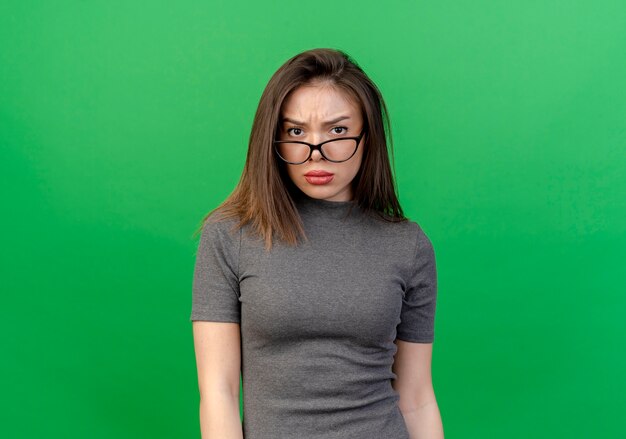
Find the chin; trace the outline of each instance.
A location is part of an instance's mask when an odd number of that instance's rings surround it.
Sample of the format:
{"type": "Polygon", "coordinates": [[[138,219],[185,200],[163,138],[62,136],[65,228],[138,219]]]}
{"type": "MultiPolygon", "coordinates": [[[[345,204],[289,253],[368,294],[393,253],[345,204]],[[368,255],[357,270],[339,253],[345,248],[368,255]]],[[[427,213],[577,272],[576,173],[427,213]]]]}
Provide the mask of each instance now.
{"type": "Polygon", "coordinates": [[[313,187],[314,188],[310,188],[306,187],[308,188],[301,188],[301,191],[307,195],[311,197],[317,198],[321,198],[327,196],[328,196],[328,191],[313,187]]]}
{"type": "Polygon", "coordinates": [[[328,187],[315,187],[311,188],[307,188],[307,190],[302,190],[305,194],[313,198],[324,199],[329,199],[337,197],[341,191],[336,188],[328,187]]]}

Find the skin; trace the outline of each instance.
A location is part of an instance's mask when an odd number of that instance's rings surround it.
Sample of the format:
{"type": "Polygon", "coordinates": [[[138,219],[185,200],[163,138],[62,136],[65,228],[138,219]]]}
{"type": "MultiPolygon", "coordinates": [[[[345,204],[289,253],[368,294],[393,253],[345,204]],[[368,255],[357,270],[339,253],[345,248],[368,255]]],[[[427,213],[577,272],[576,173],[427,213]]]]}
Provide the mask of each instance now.
{"type": "Polygon", "coordinates": [[[200,399],[199,413],[202,438],[243,439],[243,429],[239,410],[240,396],[241,344],[239,323],[207,321],[194,321],[192,325],[200,399]]]}
{"type": "MultiPolygon", "coordinates": [[[[346,93],[328,84],[315,83],[298,87],[287,98],[283,104],[281,116],[301,123],[286,122],[281,125],[279,139],[304,141],[315,144],[334,138],[359,136],[363,126],[360,106],[349,98],[346,93]],[[332,124],[326,122],[348,115],[349,118],[332,124]]],[[[310,197],[332,201],[346,201],[354,199],[351,184],[361,165],[365,140],[365,135],[361,140],[356,152],[348,161],[337,163],[326,160],[319,151],[314,151],[308,162],[298,165],[285,163],[288,175],[297,187],[310,197]],[[308,182],[304,175],[311,170],[321,170],[334,173],[333,181],[324,185],[315,185],[308,182]]]]}
{"type": "Polygon", "coordinates": [[[411,439],[444,439],[444,434],[442,421],[432,382],[432,359],[433,343],[423,343],[409,342],[397,339],[395,342],[397,346],[397,351],[395,355],[392,370],[398,377],[392,381],[392,386],[399,394],[400,398],[398,404],[404,418],[411,439]]]}

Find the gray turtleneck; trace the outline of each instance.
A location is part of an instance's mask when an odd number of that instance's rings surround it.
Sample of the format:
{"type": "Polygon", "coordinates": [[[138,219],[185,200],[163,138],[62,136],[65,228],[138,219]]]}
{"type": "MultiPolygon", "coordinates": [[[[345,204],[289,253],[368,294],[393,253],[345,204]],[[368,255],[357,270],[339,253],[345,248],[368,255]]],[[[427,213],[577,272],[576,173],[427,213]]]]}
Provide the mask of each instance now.
{"type": "Polygon", "coordinates": [[[295,248],[277,241],[268,254],[261,240],[247,236],[246,227],[235,234],[229,231],[235,220],[211,223],[204,226],[197,251],[193,282],[191,320],[238,322],[241,328],[243,396],[244,402],[243,427],[245,439],[409,439],[409,434],[397,403],[399,396],[390,383],[396,376],[391,370],[396,349],[395,339],[424,343],[433,342],[437,282],[435,256],[430,240],[416,222],[388,223],[366,214],[352,201],[336,202],[311,198],[305,195],[295,200],[309,240],[295,248]]]}

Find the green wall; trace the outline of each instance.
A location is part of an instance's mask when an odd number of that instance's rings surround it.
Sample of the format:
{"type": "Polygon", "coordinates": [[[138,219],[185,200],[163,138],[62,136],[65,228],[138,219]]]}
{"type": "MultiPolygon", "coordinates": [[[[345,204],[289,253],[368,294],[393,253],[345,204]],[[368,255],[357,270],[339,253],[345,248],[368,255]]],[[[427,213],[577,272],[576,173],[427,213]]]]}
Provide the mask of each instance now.
{"type": "Polygon", "coordinates": [[[626,250],[626,2],[615,0],[578,1],[334,2],[314,2],[125,2],[9,1],[0,3],[0,116],[1,240],[2,436],[14,438],[199,438],[197,382],[190,321],[191,285],[196,242],[191,236],[202,217],[228,195],[240,177],[255,107],[270,76],[287,58],[312,47],[337,47],[353,55],[384,93],[391,115],[400,198],[408,215],[423,227],[436,247],[439,289],[432,375],[447,438],[625,438],[622,419],[626,402],[625,270],[626,250]]]}

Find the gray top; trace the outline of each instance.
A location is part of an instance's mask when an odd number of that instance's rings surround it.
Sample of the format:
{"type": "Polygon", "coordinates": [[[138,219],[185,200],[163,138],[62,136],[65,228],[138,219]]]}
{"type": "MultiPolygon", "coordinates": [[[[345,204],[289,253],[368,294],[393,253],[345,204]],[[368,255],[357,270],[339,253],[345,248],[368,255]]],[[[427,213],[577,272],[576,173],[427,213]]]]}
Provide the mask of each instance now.
{"type": "Polygon", "coordinates": [[[234,234],[229,231],[235,220],[206,224],[203,229],[197,252],[193,283],[191,320],[240,322],[242,344],[243,430],[245,439],[410,439],[397,403],[399,396],[390,383],[397,376],[391,371],[396,350],[395,339],[425,343],[433,342],[437,282],[435,256],[430,240],[416,222],[389,223],[365,214],[354,201],[335,202],[302,196],[296,201],[309,241],[296,248],[275,241],[270,252],[266,254],[262,240],[248,235],[245,228],[234,234]]]}

